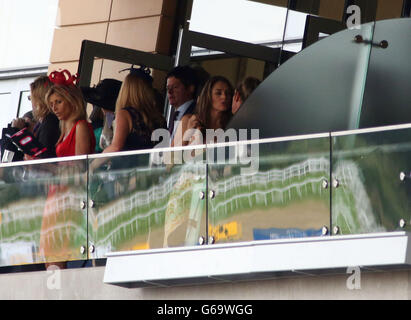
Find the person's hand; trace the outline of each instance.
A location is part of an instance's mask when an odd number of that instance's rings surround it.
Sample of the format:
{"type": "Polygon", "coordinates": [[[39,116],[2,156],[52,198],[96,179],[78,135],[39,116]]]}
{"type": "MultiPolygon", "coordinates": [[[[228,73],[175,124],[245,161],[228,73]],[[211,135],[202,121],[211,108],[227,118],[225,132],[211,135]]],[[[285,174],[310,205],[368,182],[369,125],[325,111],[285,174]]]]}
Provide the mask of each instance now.
{"type": "Polygon", "coordinates": [[[200,123],[197,116],[196,115],[192,115],[189,119],[187,124],[187,128],[198,128],[200,127],[200,123]]]}
{"type": "Polygon", "coordinates": [[[26,154],[25,154],[24,155],[24,160],[34,160],[37,159],[31,156],[26,154]]]}
{"type": "Polygon", "coordinates": [[[22,128],[26,127],[26,121],[22,118],[17,118],[12,121],[12,127],[19,129],[24,129],[22,128]]]}

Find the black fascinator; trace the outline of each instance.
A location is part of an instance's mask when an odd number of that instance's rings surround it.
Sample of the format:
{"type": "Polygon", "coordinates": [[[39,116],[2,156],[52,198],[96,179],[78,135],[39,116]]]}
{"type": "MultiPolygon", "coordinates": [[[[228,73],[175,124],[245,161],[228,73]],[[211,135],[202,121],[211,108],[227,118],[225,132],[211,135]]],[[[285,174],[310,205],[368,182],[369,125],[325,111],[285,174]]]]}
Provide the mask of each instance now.
{"type": "Polygon", "coordinates": [[[120,71],[118,72],[122,72],[128,70],[129,70],[132,75],[139,77],[146,81],[151,85],[153,81],[153,79],[151,76],[151,72],[149,68],[143,65],[142,64],[139,68],[135,68],[133,64],[131,67],[132,68],[127,68],[120,71]]]}

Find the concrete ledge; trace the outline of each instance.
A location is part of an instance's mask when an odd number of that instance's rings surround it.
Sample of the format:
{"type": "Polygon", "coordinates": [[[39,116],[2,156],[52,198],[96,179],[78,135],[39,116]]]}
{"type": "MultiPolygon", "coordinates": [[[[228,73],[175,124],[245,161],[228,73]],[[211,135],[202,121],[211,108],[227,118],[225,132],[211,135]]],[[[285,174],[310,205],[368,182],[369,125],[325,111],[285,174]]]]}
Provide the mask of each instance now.
{"type": "Polygon", "coordinates": [[[107,255],[107,261],[104,277],[104,283],[128,287],[163,287],[212,283],[224,283],[243,280],[253,280],[268,279],[304,275],[309,276],[342,273],[346,273],[348,267],[359,267],[363,269],[378,271],[390,269],[409,268],[411,264],[409,244],[410,238],[408,232],[392,232],[358,235],[317,237],[280,240],[261,241],[190,247],[132,251],[111,253],[107,255]]]}
{"type": "Polygon", "coordinates": [[[191,285],[167,287],[135,288],[134,289],[103,283],[105,267],[92,267],[76,269],[68,269],[54,272],[42,271],[0,274],[0,300],[20,300],[24,299],[47,300],[104,300],[108,299],[113,300],[220,300],[272,300],[276,299],[283,300],[316,299],[322,300],[335,299],[343,299],[358,300],[364,299],[393,300],[408,300],[411,296],[411,267],[407,270],[398,270],[391,267],[383,271],[378,271],[362,268],[355,283],[351,280],[353,275],[344,270],[335,274],[319,274],[315,276],[297,272],[289,273],[289,277],[285,277],[283,273],[278,273],[278,278],[254,281],[250,278],[244,281],[227,281],[214,284],[191,285]]]}

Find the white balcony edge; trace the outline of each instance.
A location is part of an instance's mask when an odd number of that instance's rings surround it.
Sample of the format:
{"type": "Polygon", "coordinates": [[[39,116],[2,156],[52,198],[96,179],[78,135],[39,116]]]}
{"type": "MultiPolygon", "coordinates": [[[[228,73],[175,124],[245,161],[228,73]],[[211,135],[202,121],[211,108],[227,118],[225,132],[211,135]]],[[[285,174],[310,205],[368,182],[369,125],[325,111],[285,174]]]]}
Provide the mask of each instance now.
{"type": "Polygon", "coordinates": [[[160,286],[159,287],[191,284],[272,278],[302,274],[309,275],[343,272],[349,267],[369,268],[374,270],[411,266],[410,248],[409,244],[411,233],[403,232],[381,233],[340,236],[331,236],[246,242],[189,247],[171,248],[107,253],[107,261],[104,277],[104,283],[130,287],[160,286]]]}

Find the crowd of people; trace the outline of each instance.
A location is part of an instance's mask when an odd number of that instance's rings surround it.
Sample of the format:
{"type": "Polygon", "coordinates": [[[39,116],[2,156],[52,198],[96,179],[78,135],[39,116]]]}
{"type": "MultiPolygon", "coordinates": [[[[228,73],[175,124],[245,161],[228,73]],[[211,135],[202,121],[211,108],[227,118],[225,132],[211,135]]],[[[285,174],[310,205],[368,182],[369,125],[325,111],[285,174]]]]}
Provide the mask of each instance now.
{"type": "MultiPolygon", "coordinates": [[[[248,77],[234,89],[229,80],[221,76],[210,76],[202,69],[185,66],[177,66],[167,74],[166,81],[167,98],[172,108],[168,126],[161,110],[163,102],[153,85],[153,79],[148,68],[142,66],[138,68],[131,67],[123,82],[115,79],[104,79],[94,87],[78,87],[77,78],[66,70],[53,72],[48,76],[40,76],[31,83],[29,99],[32,105],[32,111],[12,121],[11,126],[13,130],[7,134],[7,138],[17,142],[30,142],[20,147],[24,154],[20,160],[31,160],[43,158],[65,157],[97,153],[111,153],[121,151],[155,148],[157,141],[152,139],[154,130],[160,129],[169,134],[169,147],[209,143],[214,141],[207,141],[206,129],[225,129],[230,119],[260,82],[256,79],[248,77]],[[91,115],[87,115],[87,102],[94,106],[91,115]],[[14,135],[19,138],[13,140],[14,135]]],[[[66,268],[66,262],[60,262],[74,255],[69,244],[71,235],[67,230],[58,245],[54,243],[55,227],[61,221],[66,222],[76,218],[74,212],[61,215],[56,200],[75,193],[76,186],[67,185],[62,178],[62,183],[48,185],[47,197],[41,230],[39,248],[40,255],[47,261],[46,266],[55,265],[61,268],[66,268]]],[[[76,167],[68,161],[66,166],[54,166],[56,176],[75,176],[76,167]]],[[[108,157],[96,157],[88,167],[89,171],[96,170],[108,157]]],[[[174,216],[172,204],[169,206],[170,214],[166,214],[166,221],[174,216]]],[[[165,243],[170,240],[171,231],[167,229],[165,243]]],[[[127,161],[120,159],[120,167],[127,166],[127,161]]],[[[110,182],[106,187],[111,190],[110,182]]],[[[84,173],[83,166],[79,172],[84,173]]]]}
{"type": "Polygon", "coordinates": [[[123,82],[115,79],[104,79],[96,86],[91,88],[85,87],[80,88],[76,83],[77,79],[66,70],[54,72],[48,76],[39,76],[30,86],[30,96],[33,119],[14,119],[11,125],[18,129],[27,128],[44,148],[44,152],[36,156],[25,154],[23,159],[62,157],[96,153],[101,152],[106,153],[129,150],[150,149],[156,145],[151,136],[155,129],[168,129],[170,134],[169,146],[181,146],[198,143],[207,143],[205,131],[209,129],[224,129],[232,117],[255,88],[259,85],[260,81],[253,77],[247,77],[234,88],[228,79],[222,76],[210,76],[202,69],[185,66],[177,66],[167,74],[166,81],[167,98],[172,108],[168,127],[161,110],[159,94],[153,87],[153,79],[148,68],[142,66],[138,68],[131,67],[123,82]],[[86,103],[93,104],[93,110],[89,118],[87,115],[86,103]],[[200,137],[194,133],[200,133],[200,137]]]}

